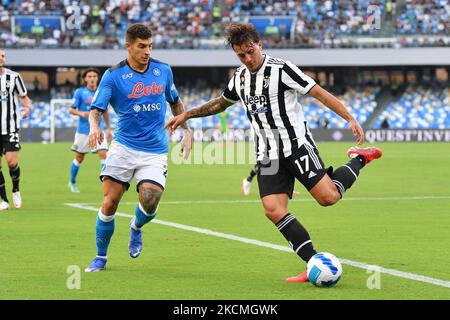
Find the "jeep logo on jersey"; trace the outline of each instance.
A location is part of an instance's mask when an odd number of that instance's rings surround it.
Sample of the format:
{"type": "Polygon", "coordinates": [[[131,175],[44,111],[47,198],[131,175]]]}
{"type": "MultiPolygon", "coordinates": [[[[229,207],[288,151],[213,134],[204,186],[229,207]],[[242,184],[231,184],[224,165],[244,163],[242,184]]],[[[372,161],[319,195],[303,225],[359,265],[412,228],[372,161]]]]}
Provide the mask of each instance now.
{"type": "Polygon", "coordinates": [[[162,85],[157,85],[155,81],[150,85],[149,86],[145,86],[143,82],[138,82],[133,88],[133,89],[132,93],[128,95],[128,98],[139,98],[145,95],[146,96],[154,95],[156,94],[160,95],[162,93],[163,89],[162,85]]]}
{"type": "Polygon", "coordinates": [[[246,94],[245,99],[245,103],[247,106],[256,105],[263,105],[267,103],[267,99],[265,95],[253,96],[247,96],[246,94]]]}
{"type": "Polygon", "coordinates": [[[147,104],[143,104],[139,105],[140,104],[135,104],[133,107],[133,109],[136,113],[141,111],[145,112],[144,111],[150,112],[153,111],[157,111],[161,110],[161,103],[151,103],[147,104]]]}

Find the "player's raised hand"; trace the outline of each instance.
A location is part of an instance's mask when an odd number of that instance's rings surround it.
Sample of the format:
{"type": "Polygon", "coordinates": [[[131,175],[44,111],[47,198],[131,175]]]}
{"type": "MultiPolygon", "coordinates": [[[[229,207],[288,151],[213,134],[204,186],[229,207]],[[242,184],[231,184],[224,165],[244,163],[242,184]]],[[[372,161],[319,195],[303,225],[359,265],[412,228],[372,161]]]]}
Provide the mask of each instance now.
{"type": "Polygon", "coordinates": [[[359,124],[355,119],[351,119],[353,120],[348,121],[348,123],[353,133],[353,134],[357,139],[359,145],[362,145],[364,142],[364,132],[362,128],[359,124]]]}
{"type": "Polygon", "coordinates": [[[176,116],[175,116],[167,122],[164,128],[167,129],[167,127],[172,134],[178,126],[179,126],[188,120],[186,113],[182,113],[176,116]]]}
{"type": "Polygon", "coordinates": [[[181,145],[181,156],[182,154],[184,160],[187,160],[192,149],[192,145],[193,137],[192,133],[190,129],[184,129],[183,132],[183,137],[180,143],[181,145]]]}
{"type": "Polygon", "coordinates": [[[99,146],[102,142],[103,142],[104,138],[103,132],[102,132],[98,126],[93,128],[91,126],[89,136],[89,143],[88,141],[89,146],[91,149],[95,149],[98,143],[99,146]]]}

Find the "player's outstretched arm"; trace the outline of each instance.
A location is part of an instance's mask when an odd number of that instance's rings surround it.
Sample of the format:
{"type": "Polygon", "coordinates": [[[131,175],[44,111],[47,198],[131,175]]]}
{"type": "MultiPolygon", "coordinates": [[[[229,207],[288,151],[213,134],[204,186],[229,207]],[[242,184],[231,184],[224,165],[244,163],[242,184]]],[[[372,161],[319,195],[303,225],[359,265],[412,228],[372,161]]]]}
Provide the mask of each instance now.
{"type": "Polygon", "coordinates": [[[102,117],[103,111],[97,108],[92,108],[89,115],[89,123],[90,127],[89,140],[89,146],[92,150],[93,149],[97,146],[97,143],[100,144],[102,143],[104,138],[103,133],[99,126],[102,117]]]}
{"type": "MultiPolygon", "coordinates": [[[[184,160],[187,160],[188,157],[192,148],[193,136],[187,122],[183,123],[179,125],[183,128],[183,137],[180,143],[181,147],[180,151],[182,155],[184,160]]],[[[184,105],[181,99],[179,98],[178,98],[176,103],[170,105],[172,112],[173,115],[176,116],[181,114],[184,113],[184,105]]]]}
{"type": "Polygon", "coordinates": [[[216,114],[224,111],[230,106],[234,104],[228,101],[222,96],[213,99],[198,107],[182,113],[174,117],[168,122],[166,123],[165,128],[168,128],[170,132],[173,132],[176,128],[184,123],[188,120],[192,118],[203,117],[216,114]]]}
{"type": "Polygon", "coordinates": [[[316,84],[309,92],[309,94],[321,102],[327,107],[332,110],[345,120],[347,121],[353,133],[357,140],[360,145],[364,143],[364,131],[354,117],[350,113],[344,105],[335,97],[330,93],[318,85],[316,84]]]}

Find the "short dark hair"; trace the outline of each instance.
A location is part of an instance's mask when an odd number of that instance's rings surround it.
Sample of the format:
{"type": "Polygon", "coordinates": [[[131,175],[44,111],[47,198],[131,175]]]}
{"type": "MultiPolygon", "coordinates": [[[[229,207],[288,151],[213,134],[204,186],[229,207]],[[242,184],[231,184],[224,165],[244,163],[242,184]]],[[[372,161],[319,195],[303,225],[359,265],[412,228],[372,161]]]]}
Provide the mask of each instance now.
{"type": "Polygon", "coordinates": [[[227,43],[233,48],[234,45],[242,45],[243,43],[252,42],[257,43],[261,40],[258,33],[252,24],[248,23],[241,24],[237,23],[233,23],[226,27],[227,36],[226,39],[227,43]]]}
{"type": "Polygon", "coordinates": [[[142,39],[146,40],[147,39],[152,38],[152,33],[149,27],[141,23],[137,23],[132,25],[127,28],[126,35],[126,41],[132,43],[138,39],[142,39]]]}
{"type": "Polygon", "coordinates": [[[100,76],[100,71],[98,69],[91,67],[90,67],[86,69],[82,72],[81,76],[83,80],[84,80],[84,79],[90,71],[91,72],[95,72],[99,78],[100,76]]]}

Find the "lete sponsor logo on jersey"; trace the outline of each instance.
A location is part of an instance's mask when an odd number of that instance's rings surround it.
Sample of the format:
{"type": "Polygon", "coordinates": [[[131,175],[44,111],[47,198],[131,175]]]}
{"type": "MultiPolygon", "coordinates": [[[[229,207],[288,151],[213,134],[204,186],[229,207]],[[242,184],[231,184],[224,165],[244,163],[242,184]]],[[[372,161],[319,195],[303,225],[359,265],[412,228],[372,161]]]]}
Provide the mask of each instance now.
{"type": "Polygon", "coordinates": [[[151,85],[145,86],[143,82],[138,82],[138,83],[134,85],[132,93],[128,95],[128,98],[140,98],[143,96],[147,96],[154,95],[158,94],[159,95],[163,92],[163,87],[160,83],[159,85],[155,82],[154,81],[151,85]]]}

